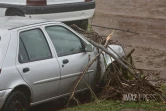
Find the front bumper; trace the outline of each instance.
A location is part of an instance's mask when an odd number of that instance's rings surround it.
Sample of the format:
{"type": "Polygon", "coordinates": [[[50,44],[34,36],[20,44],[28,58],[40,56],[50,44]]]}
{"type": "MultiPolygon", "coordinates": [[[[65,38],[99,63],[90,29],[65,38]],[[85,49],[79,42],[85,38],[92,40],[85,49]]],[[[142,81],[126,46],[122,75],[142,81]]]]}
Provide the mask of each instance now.
{"type": "Polygon", "coordinates": [[[58,13],[44,14],[36,14],[24,15],[27,17],[31,16],[32,18],[41,19],[41,18],[43,19],[55,21],[65,22],[68,21],[74,21],[87,19],[91,18],[94,14],[95,9],[89,9],[91,10],[86,10],[71,12],[58,13]]]}
{"type": "Polygon", "coordinates": [[[89,2],[81,2],[73,3],[57,4],[52,5],[40,6],[34,6],[20,5],[10,4],[6,4],[0,3],[0,7],[3,8],[15,8],[19,9],[24,12],[25,15],[36,14],[45,14],[58,13],[69,12],[73,12],[77,11],[86,10],[95,9],[95,0],[93,0],[89,2]]]}
{"type": "Polygon", "coordinates": [[[71,21],[82,20],[91,18],[94,14],[95,10],[95,0],[93,0],[89,2],[82,2],[72,3],[58,4],[42,6],[32,6],[20,5],[4,4],[0,3],[0,7],[5,8],[16,8],[21,10],[25,15],[26,16],[31,16],[32,18],[49,19],[50,19],[63,22],[67,21],[71,21]]]}
{"type": "Polygon", "coordinates": [[[22,7],[22,8],[20,7],[24,13],[28,15],[31,14],[47,14],[56,13],[71,12],[79,11],[84,10],[95,9],[95,1],[90,1],[92,2],[82,2],[74,3],[58,4],[53,5],[39,6],[30,6],[22,7]]]}
{"type": "Polygon", "coordinates": [[[3,106],[8,95],[11,93],[12,89],[6,89],[8,90],[4,90],[0,91],[0,110],[1,110],[3,106]]]}

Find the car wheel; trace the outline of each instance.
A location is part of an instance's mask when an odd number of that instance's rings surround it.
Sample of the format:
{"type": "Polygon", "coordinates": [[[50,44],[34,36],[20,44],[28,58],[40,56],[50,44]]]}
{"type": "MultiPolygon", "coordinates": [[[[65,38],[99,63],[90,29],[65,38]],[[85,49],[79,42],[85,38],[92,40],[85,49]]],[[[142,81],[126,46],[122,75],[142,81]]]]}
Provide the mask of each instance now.
{"type": "Polygon", "coordinates": [[[4,15],[9,16],[25,16],[24,13],[19,10],[7,10],[6,14],[4,15]]]}
{"type": "Polygon", "coordinates": [[[2,111],[28,111],[29,105],[30,104],[28,99],[23,93],[19,91],[16,91],[12,93],[11,94],[6,101],[2,111]]]}

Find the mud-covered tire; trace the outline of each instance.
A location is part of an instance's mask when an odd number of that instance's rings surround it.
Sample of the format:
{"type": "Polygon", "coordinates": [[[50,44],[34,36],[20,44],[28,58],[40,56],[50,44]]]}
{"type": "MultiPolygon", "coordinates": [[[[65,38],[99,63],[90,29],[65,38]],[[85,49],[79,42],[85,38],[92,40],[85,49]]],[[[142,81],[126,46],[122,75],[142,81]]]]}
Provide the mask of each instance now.
{"type": "Polygon", "coordinates": [[[29,100],[25,95],[25,94],[19,91],[15,91],[11,93],[5,102],[5,104],[2,111],[28,111],[30,105],[29,100]]]}

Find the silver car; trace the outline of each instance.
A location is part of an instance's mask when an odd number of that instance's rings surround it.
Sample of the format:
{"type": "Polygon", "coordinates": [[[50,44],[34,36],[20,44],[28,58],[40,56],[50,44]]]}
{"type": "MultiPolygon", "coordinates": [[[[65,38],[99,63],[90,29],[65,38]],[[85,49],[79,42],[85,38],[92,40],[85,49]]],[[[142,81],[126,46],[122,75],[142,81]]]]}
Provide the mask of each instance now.
{"type": "MultiPolygon", "coordinates": [[[[43,20],[38,20],[21,17],[5,17],[0,19],[0,109],[4,111],[22,111],[24,108],[24,111],[28,111],[29,104],[30,106],[53,100],[64,96],[69,95],[70,89],[76,79],[81,73],[91,59],[93,59],[97,53],[97,51],[84,37],[73,30],[69,27],[62,23],[58,22],[50,22],[43,20]]],[[[89,69],[87,73],[84,77],[84,79],[89,85],[93,82],[96,70],[97,62],[95,62],[89,69]]],[[[125,55],[121,47],[116,45],[110,46],[118,53],[121,55],[125,55]]],[[[79,84],[77,91],[83,91],[88,89],[85,83],[83,82],[79,84]]],[[[105,55],[106,60],[108,65],[114,60],[107,55],[105,55]]],[[[104,72],[104,65],[102,65],[104,72]]]]}

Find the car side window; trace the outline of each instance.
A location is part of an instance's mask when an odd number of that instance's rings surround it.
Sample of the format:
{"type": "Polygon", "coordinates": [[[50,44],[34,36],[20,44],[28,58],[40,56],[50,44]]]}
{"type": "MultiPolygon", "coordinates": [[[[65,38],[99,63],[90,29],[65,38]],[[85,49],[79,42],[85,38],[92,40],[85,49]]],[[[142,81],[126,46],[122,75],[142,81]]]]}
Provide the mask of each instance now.
{"type": "Polygon", "coordinates": [[[24,63],[28,61],[29,60],[26,49],[25,48],[20,38],[19,40],[19,45],[20,43],[19,50],[19,61],[24,63]]]}
{"type": "Polygon", "coordinates": [[[76,35],[72,32],[66,28],[61,26],[48,26],[47,28],[46,26],[46,31],[51,39],[56,50],[58,57],[74,54],[79,53],[84,51],[84,48],[83,41],[81,41],[81,39],[76,35]]]}
{"type": "Polygon", "coordinates": [[[22,63],[34,61],[46,59],[52,58],[52,55],[47,42],[45,37],[43,33],[40,29],[32,29],[34,30],[30,30],[21,32],[19,36],[20,36],[19,41],[20,41],[19,48],[19,62],[22,63]]]}

